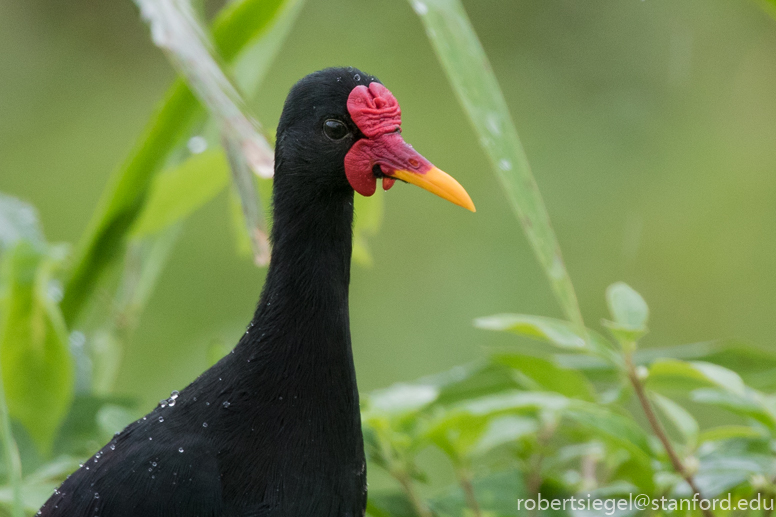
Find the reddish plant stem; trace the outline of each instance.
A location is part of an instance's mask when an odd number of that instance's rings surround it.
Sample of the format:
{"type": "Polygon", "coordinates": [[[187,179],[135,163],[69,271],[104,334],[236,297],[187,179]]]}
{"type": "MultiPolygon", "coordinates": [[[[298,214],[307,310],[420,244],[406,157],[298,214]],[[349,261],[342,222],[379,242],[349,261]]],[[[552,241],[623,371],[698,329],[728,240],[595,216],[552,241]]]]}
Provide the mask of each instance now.
{"type": "MultiPolygon", "coordinates": [[[[696,484],[692,474],[688,472],[681,459],[670,441],[666,432],[662,424],[657,416],[647,395],[643,383],[639,378],[632,360],[631,354],[627,353],[625,358],[628,377],[636,393],[637,397],[651,427],[663,445],[665,450],[674,469],[687,483],[695,494],[697,494],[699,499],[704,498],[696,484]]],[[[713,512],[709,509],[701,509],[705,517],[714,517],[713,512]]]]}

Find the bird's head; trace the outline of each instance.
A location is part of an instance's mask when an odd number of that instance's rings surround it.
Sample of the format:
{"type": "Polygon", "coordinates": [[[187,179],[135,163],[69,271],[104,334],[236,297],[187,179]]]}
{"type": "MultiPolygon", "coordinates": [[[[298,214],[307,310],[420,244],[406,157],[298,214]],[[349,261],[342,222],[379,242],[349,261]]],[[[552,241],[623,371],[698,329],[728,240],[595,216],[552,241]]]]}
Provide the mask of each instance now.
{"type": "Polygon", "coordinates": [[[378,179],[385,190],[390,189],[397,179],[423,188],[462,207],[476,211],[468,194],[456,180],[433,165],[404,141],[401,132],[401,110],[394,96],[378,79],[353,68],[330,68],[309,75],[299,81],[288,95],[278,127],[276,153],[276,181],[282,181],[281,177],[305,175],[305,186],[324,192],[341,189],[351,189],[364,196],[370,196],[375,192],[378,179]]]}

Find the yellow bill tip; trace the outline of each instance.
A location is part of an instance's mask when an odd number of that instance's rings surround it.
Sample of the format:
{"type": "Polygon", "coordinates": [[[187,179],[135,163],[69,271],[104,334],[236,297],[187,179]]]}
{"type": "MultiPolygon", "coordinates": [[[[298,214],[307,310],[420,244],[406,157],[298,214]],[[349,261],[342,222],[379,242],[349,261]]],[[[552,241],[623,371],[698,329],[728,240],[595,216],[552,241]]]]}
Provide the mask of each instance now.
{"type": "Polygon", "coordinates": [[[420,187],[436,195],[468,210],[476,213],[476,209],[470,197],[464,188],[453,178],[443,171],[435,167],[430,167],[432,168],[423,173],[409,171],[407,170],[395,170],[390,176],[395,178],[420,187]]]}

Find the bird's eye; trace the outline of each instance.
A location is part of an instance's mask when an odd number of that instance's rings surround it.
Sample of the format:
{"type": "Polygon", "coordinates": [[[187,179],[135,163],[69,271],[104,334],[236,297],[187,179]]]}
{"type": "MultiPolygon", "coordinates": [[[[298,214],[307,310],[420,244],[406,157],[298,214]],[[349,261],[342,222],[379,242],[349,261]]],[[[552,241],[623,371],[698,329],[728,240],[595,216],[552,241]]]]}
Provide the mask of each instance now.
{"type": "Polygon", "coordinates": [[[333,140],[340,140],[346,136],[349,132],[347,127],[342,121],[334,119],[327,119],[324,123],[323,130],[327,137],[333,140]]]}

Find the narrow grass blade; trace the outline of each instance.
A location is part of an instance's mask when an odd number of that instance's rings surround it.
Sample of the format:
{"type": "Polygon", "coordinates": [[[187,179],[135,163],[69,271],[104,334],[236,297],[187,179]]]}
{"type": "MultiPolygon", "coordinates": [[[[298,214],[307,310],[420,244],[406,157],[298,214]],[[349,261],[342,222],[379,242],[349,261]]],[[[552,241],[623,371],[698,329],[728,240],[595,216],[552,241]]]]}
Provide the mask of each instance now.
{"type": "Polygon", "coordinates": [[[255,260],[258,265],[267,265],[269,258],[269,248],[266,226],[261,215],[253,173],[265,178],[273,177],[274,159],[272,147],[261,133],[262,129],[256,120],[249,116],[241,96],[219,65],[212,52],[210,42],[199,22],[188,0],[135,0],[150,27],[153,41],[166,53],[173,64],[184,77],[217,122],[231,168],[233,182],[239,195],[248,232],[252,242],[255,260]]]}
{"type": "MultiPolygon", "coordinates": [[[[98,207],[82,238],[65,292],[62,309],[69,325],[77,318],[102,274],[110,264],[121,258],[126,234],[143,207],[153,176],[165,163],[170,154],[182,141],[197,121],[201,121],[206,112],[183,80],[179,78],[170,89],[164,101],[149,123],[133,152],[112,178],[104,191],[98,207]]],[[[244,47],[265,34],[286,2],[299,0],[238,0],[228,4],[215,20],[212,29],[214,44],[221,58],[228,62],[233,61],[244,47]]]]}
{"type": "Polygon", "coordinates": [[[545,206],[531,171],[529,163],[508,110],[507,105],[481,44],[459,0],[410,0],[411,5],[420,18],[458,98],[473,125],[475,130],[508,199],[549,279],[559,303],[567,318],[578,326],[584,327],[575,292],[562,258],[560,249],[545,206]]]}

